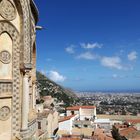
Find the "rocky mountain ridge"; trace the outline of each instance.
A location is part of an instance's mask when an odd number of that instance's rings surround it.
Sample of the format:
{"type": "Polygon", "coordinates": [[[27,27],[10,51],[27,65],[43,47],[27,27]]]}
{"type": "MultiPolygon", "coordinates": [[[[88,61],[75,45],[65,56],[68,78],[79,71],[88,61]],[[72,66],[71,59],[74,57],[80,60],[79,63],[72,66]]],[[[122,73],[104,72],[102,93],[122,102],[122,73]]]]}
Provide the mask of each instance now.
{"type": "Polygon", "coordinates": [[[37,71],[36,73],[37,79],[37,86],[39,90],[40,96],[44,96],[51,95],[52,97],[57,99],[59,103],[60,102],[64,102],[64,104],[66,107],[69,106],[76,104],[77,100],[78,102],[78,98],[77,96],[72,90],[68,89],[65,88],[56,83],[48,78],[43,74],[41,72],[37,71]]]}

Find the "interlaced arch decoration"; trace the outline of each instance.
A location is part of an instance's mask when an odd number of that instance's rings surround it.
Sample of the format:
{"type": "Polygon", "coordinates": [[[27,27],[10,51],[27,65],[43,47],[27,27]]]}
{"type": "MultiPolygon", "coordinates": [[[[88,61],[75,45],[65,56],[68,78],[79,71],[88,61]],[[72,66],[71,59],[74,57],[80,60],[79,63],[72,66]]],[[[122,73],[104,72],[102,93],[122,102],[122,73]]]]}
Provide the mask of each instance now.
{"type": "Polygon", "coordinates": [[[27,64],[31,64],[31,17],[30,4],[30,0],[15,0],[15,3],[17,10],[19,13],[21,20],[21,33],[22,37],[21,42],[22,40],[22,46],[21,50],[23,54],[22,53],[21,64],[22,62],[25,66],[25,67],[29,65],[27,64]]]}
{"type": "Polygon", "coordinates": [[[11,38],[13,43],[12,50],[13,53],[12,58],[13,62],[12,66],[13,64],[12,71],[13,69],[13,74],[12,91],[12,131],[14,137],[18,132],[19,134],[20,128],[20,111],[21,113],[20,106],[20,46],[21,46],[20,42],[20,38],[19,33],[16,29],[10,22],[4,21],[0,21],[0,35],[5,32],[8,33],[11,38]]]}
{"type": "MultiPolygon", "coordinates": [[[[35,30],[35,23],[30,19],[33,19],[31,10],[30,3],[31,0],[13,0],[13,4],[20,17],[20,31],[19,33],[15,26],[11,23],[11,20],[14,20],[15,17],[11,18],[13,19],[8,19],[0,21],[0,35],[5,32],[8,33],[12,40],[13,44],[12,61],[13,59],[13,82],[9,83],[9,90],[12,90],[12,133],[12,137],[19,135],[21,122],[21,118],[20,113],[21,115],[21,110],[20,83],[20,72],[21,64],[23,65],[26,70],[26,68],[31,69],[32,67],[32,61],[33,45],[32,45],[35,40],[35,30]],[[34,31],[33,29],[34,27],[34,31]]],[[[0,85],[1,88],[3,86],[1,82],[0,85]]],[[[8,1],[10,0],[6,0],[8,1]]]]}

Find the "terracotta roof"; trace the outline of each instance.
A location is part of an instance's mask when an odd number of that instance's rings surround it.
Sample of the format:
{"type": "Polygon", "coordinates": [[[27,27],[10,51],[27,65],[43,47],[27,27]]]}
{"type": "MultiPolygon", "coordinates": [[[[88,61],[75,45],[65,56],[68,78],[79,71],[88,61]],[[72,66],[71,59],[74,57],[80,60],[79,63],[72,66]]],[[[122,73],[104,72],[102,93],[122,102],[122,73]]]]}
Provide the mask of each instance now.
{"type": "Polygon", "coordinates": [[[58,140],[80,140],[80,138],[75,138],[67,137],[63,137],[58,140]]]}
{"type": "Polygon", "coordinates": [[[67,107],[66,110],[79,110],[80,108],[85,109],[93,109],[97,107],[93,106],[73,106],[71,107],[67,107]]]}
{"type": "Polygon", "coordinates": [[[140,137],[135,137],[137,138],[131,138],[131,140],[140,140],[140,137]]]}
{"type": "Polygon", "coordinates": [[[71,135],[63,134],[61,138],[58,140],[81,140],[80,137],[80,135],[71,135]]]}
{"type": "Polygon", "coordinates": [[[128,127],[128,128],[120,130],[120,135],[123,136],[127,136],[132,133],[134,133],[138,130],[136,128],[132,127],[128,127]]]}
{"type": "Polygon", "coordinates": [[[104,133],[104,130],[99,128],[96,128],[94,132],[94,135],[98,135],[104,133]]]}
{"type": "Polygon", "coordinates": [[[133,119],[129,120],[125,120],[129,123],[134,124],[140,123],[140,119],[133,119]]]}
{"type": "Polygon", "coordinates": [[[128,128],[128,126],[123,124],[115,124],[115,127],[118,129],[124,128],[128,128]]]}
{"type": "Polygon", "coordinates": [[[106,135],[106,137],[102,140],[114,140],[114,138],[110,136],[106,135]]]}
{"type": "Polygon", "coordinates": [[[105,133],[104,134],[104,130],[99,128],[98,128],[96,129],[95,129],[93,137],[93,140],[95,139],[96,140],[115,140],[113,139],[111,134],[109,135],[105,133]]]}
{"type": "Polygon", "coordinates": [[[76,115],[69,115],[71,116],[66,116],[59,121],[59,122],[63,122],[64,121],[69,120],[76,115]]]}

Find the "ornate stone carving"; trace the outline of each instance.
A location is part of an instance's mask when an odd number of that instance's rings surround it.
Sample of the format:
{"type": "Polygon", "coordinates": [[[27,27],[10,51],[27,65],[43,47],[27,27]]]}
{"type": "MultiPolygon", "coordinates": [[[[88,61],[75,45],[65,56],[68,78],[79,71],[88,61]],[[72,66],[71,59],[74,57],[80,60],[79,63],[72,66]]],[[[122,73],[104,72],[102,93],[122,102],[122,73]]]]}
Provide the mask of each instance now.
{"type": "Polygon", "coordinates": [[[1,16],[7,20],[14,20],[16,17],[16,10],[13,4],[8,0],[2,0],[0,3],[0,12],[1,16]]]}
{"type": "Polygon", "coordinates": [[[3,106],[0,110],[0,120],[4,120],[3,121],[7,120],[10,116],[10,108],[7,106],[3,106]]]}
{"type": "Polygon", "coordinates": [[[0,83],[0,95],[2,95],[6,93],[12,93],[12,83],[0,83]]]}
{"type": "Polygon", "coordinates": [[[11,59],[11,54],[6,50],[4,50],[0,52],[0,61],[4,63],[5,64],[6,64],[10,63],[11,59]]]}
{"type": "Polygon", "coordinates": [[[29,63],[30,65],[31,63],[31,12],[30,5],[28,0],[19,0],[22,8],[23,14],[23,24],[24,22],[23,27],[23,41],[24,49],[23,47],[24,53],[23,60],[24,64],[26,64],[28,65],[25,65],[25,67],[27,66],[27,68],[29,63]]]}
{"type": "Polygon", "coordinates": [[[16,29],[10,22],[4,21],[0,21],[0,34],[4,32],[8,32],[8,33],[12,39],[13,41],[13,50],[12,54],[13,53],[12,57],[13,61],[13,75],[12,92],[12,102],[13,100],[12,104],[13,108],[12,106],[12,131],[13,129],[12,133],[13,133],[12,135],[14,136],[19,133],[20,129],[20,116],[19,118],[20,112],[20,67],[19,69],[20,61],[20,51],[21,43],[19,33],[16,29]]]}

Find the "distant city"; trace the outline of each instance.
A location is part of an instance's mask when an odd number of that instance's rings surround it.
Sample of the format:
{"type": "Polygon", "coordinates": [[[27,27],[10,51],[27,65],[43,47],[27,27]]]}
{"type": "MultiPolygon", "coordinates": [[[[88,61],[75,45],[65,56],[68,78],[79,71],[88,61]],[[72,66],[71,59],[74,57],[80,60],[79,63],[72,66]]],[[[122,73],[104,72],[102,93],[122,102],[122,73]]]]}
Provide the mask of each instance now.
{"type": "Polygon", "coordinates": [[[117,94],[115,93],[119,94],[123,94],[121,93],[128,94],[134,94],[132,93],[137,94],[138,93],[139,94],[140,93],[140,89],[135,90],[137,89],[133,90],[78,90],[80,91],[76,90],[74,91],[75,93],[80,94],[82,93],[87,94],[96,94],[101,93],[105,94],[103,93],[107,94],[105,93],[110,94],[117,94]]]}
{"type": "Polygon", "coordinates": [[[97,113],[100,114],[117,115],[140,115],[140,92],[77,92],[77,95],[80,99],[80,104],[85,105],[96,105],[97,107],[97,113]]]}
{"type": "Polygon", "coordinates": [[[140,56],[140,27],[139,29],[140,21],[139,15],[140,11],[140,1],[104,0],[99,1],[95,0],[71,0],[67,1],[49,0],[45,1],[33,0],[0,0],[0,140],[140,140],[140,56]],[[84,90],[86,91],[74,91],[66,87],[70,87],[74,89],[84,90]]]}

